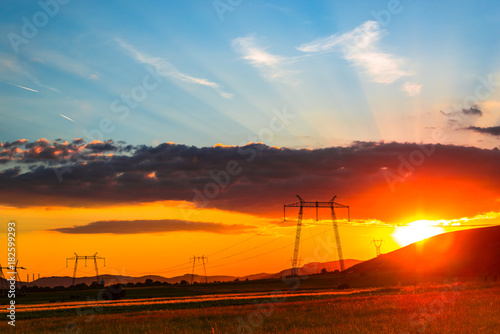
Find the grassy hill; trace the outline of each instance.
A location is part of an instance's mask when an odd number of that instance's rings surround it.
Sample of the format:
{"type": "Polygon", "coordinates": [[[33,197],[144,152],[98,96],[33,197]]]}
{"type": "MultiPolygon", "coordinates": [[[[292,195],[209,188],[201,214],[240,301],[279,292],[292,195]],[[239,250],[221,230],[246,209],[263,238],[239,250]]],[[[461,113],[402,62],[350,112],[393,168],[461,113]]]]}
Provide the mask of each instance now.
{"type": "Polygon", "coordinates": [[[367,273],[387,271],[415,273],[426,275],[464,276],[492,274],[500,274],[500,225],[490,227],[471,229],[441,234],[413,244],[356,265],[349,269],[349,272],[360,273],[367,273]]]}

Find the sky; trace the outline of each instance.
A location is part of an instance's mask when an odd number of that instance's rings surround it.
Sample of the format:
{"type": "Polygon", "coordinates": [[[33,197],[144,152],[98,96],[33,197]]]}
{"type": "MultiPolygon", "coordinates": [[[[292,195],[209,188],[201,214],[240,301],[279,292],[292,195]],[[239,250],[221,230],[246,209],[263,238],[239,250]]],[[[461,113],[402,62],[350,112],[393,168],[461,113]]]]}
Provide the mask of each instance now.
{"type": "MultiPolygon", "coordinates": [[[[290,210],[283,222],[283,205],[297,201],[296,194],[309,201],[334,201],[350,206],[350,223],[345,212],[337,210],[345,258],[365,260],[375,256],[373,239],[383,239],[382,253],[414,241],[411,237],[499,223],[500,209],[500,118],[499,3],[494,1],[227,1],[99,1],[44,0],[5,2],[0,17],[0,204],[5,232],[9,221],[17,221],[17,255],[28,273],[47,275],[72,275],[65,265],[67,256],[97,254],[106,258],[105,272],[135,276],[145,274],[173,276],[191,272],[190,257],[208,255],[208,274],[243,275],[261,272],[276,272],[290,266],[297,213],[290,210]]],[[[300,255],[304,263],[337,259],[329,212],[324,212],[317,223],[313,212],[306,211],[300,255]]],[[[92,275],[90,268],[82,268],[78,275],[92,275]]],[[[5,243],[7,233],[1,233],[0,242],[5,243]]]]}

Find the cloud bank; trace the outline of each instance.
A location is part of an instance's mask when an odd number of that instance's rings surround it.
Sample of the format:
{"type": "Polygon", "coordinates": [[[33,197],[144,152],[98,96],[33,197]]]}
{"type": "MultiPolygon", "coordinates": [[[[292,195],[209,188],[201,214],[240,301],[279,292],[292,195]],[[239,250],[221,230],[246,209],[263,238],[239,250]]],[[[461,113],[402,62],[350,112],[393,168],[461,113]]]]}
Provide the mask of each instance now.
{"type": "Polygon", "coordinates": [[[184,231],[190,231],[207,232],[223,234],[237,234],[252,231],[257,227],[248,225],[238,224],[229,225],[220,223],[188,221],[167,219],[161,220],[120,220],[100,221],[92,222],[88,224],[70,227],[60,228],[49,230],[62,233],[71,234],[100,234],[104,233],[113,234],[128,234],[155,233],[184,231]]]}
{"type": "Polygon", "coordinates": [[[449,145],[423,145],[404,143],[356,142],[346,147],[334,147],[310,150],[270,147],[256,143],[243,146],[198,147],[166,143],[154,147],[143,145],[135,146],[113,141],[85,143],[83,139],[49,141],[45,139],[30,141],[22,139],[11,142],[0,143],[0,205],[19,207],[41,206],[102,207],[113,205],[127,205],[157,201],[188,201],[205,208],[215,208],[272,217],[280,217],[283,204],[296,201],[295,195],[299,194],[306,200],[327,200],[337,194],[339,202],[353,207],[353,217],[382,220],[390,223],[419,211],[435,213],[437,218],[444,218],[453,211],[450,217],[471,216],[497,208],[500,195],[500,151],[449,145]],[[476,200],[465,200],[472,194],[476,200]]]}

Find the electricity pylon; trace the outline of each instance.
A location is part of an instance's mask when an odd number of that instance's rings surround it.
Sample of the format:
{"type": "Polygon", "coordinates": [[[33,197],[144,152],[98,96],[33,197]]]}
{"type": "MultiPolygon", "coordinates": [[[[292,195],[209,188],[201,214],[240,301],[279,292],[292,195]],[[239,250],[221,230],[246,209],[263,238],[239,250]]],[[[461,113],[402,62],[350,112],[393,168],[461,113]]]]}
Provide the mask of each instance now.
{"type": "Polygon", "coordinates": [[[332,223],[335,236],[338,255],[341,271],[345,270],[341,244],[335,209],[336,208],[348,208],[348,221],[350,221],[350,210],[348,206],[334,202],[336,195],[329,202],[320,202],[316,201],[312,202],[305,202],[298,194],[299,202],[284,205],[284,220],[286,220],[286,207],[299,207],[296,236],[292,264],[292,276],[298,276],[298,257],[303,215],[303,208],[316,208],[316,222],[318,219],[318,214],[319,208],[330,208],[331,210],[332,223]]]}
{"type": "Polygon", "coordinates": [[[376,249],[376,255],[377,257],[381,255],[381,248],[383,241],[383,239],[378,239],[380,240],[373,239],[372,241],[376,249]]]}
{"type": "Polygon", "coordinates": [[[74,252],[75,256],[74,257],[68,258],[66,260],[66,267],[68,267],[68,260],[75,260],[75,264],[73,274],[72,285],[75,286],[77,267],[79,258],[80,259],[84,259],[85,261],[85,267],[87,267],[87,259],[93,259],[94,261],[95,268],[96,274],[96,282],[99,283],[99,275],[97,261],[98,260],[102,259],[104,262],[104,267],[105,265],[105,258],[103,257],[97,256],[97,251],[94,255],[86,256],[80,256],[74,252]]]}
{"type": "Polygon", "coordinates": [[[199,262],[202,261],[204,270],[204,271],[206,283],[208,283],[208,280],[206,270],[205,261],[206,259],[208,263],[208,258],[204,256],[199,257],[193,256],[193,258],[189,260],[191,261],[189,262],[193,262],[193,266],[191,280],[191,284],[193,283],[195,264],[197,260],[199,262]]]}
{"type": "MultiPolygon", "coordinates": [[[[6,280],[6,277],[4,276],[3,269],[8,269],[8,267],[2,267],[0,263],[0,281],[1,287],[0,294],[4,295],[4,280],[6,280]]],[[[5,289],[5,294],[7,290],[8,289],[5,289]]]]}
{"type": "MultiPolygon", "coordinates": [[[[21,289],[22,287],[22,282],[19,275],[18,270],[18,269],[27,270],[26,268],[18,266],[18,260],[17,260],[14,266],[2,267],[0,264],[0,278],[4,278],[6,280],[7,278],[4,276],[3,269],[10,269],[9,273],[14,274],[15,283],[16,285],[16,290],[18,285],[21,289]]],[[[1,288],[2,294],[4,289],[3,284],[4,284],[4,280],[1,280],[1,288]]],[[[7,287],[5,289],[7,292],[7,287]]]]}

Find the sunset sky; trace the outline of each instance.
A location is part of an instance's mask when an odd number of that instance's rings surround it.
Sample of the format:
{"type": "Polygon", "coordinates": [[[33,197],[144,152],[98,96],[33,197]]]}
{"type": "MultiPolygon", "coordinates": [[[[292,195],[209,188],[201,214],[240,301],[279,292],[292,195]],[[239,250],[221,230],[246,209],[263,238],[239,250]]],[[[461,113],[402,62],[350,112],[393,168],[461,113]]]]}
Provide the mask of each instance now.
{"type": "MultiPolygon", "coordinates": [[[[344,258],[364,260],[376,256],[372,239],[383,239],[382,252],[388,252],[413,241],[412,237],[500,223],[500,24],[500,3],[493,1],[225,1],[90,1],[6,1],[0,14],[0,202],[1,212],[0,245],[5,245],[8,221],[17,221],[17,255],[28,273],[47,275],[72,275],[64,260],[74,255],[100,255],[107,259],[102,272],[135,276],[155,273],[168,277],[189,273],[191,256],[208,256],[207,274],[241,275],[279,271],[291,265],[297,210],[287,210],[288,221],[283,222],[283,205],[297,201],[296,194],[309,201],[328,201],[336,194],[336,201],[351,207],[351,222],[347,222],[347,211],[338,210],[344,258]]],[[[304,262],[336,260],[334,238],[327,210],[314,222],[314,211],[306,210],[300,257],[304,262]]],[[[93,275],[90,266],[79,271],[78,276],[93,275]]],[[[0,260],[5,265],[6,253],[0,260]]]]}

